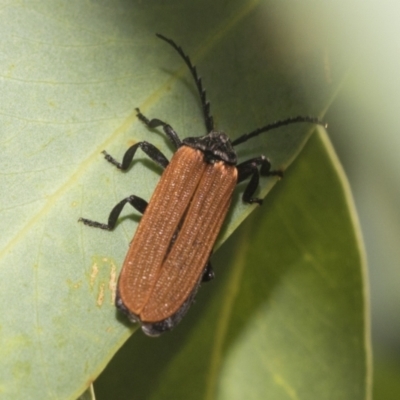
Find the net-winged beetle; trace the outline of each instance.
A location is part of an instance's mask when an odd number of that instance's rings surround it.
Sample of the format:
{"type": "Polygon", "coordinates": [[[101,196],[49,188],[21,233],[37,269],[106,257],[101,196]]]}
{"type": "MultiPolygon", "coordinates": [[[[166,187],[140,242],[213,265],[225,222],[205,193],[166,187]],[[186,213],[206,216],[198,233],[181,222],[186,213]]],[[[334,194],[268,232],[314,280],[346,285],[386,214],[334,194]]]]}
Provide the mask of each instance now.
{"type": "Polygon", "coordinates": [[[214,130],[213,120],[201,79],[189,58],[175,42],[157,33],[159,38],[170,44],[184,60],[193,77],[200,95],[205,123],[208,134],[201,137],[189,137],[181,140],[170,125],[158,119],[147,119],[137,108],[137,117],[149,128],[161,127],[177,150],[170,161],[153,145],[145,141],[134,144],[126,152],[121,163],[104,151],[105,159],[121,170],[128,168],[138,148],[142,149],[152,160],[165,169],[149,203],[133,194],[119,202],[110,213],[107,225],[83,218],[79,220],[87,225],[107,230],[113,229],[124,206],[128,203],[143,215],[128,251],[119,277],[116,298],[116,307],[128,316],[132,322],[139,322],[145,335],[156,336],[175,327],[185,315],[193,300],[201,282],[213,278],[213,272],[209,260],[216,239],[228,211],[235,186],[246,179],[250,180],[242,196],[243,202],[261,204],[263,200],[253,196],[258,186],[260,176],[283,176],[280,170],[271,170],[271,164],[264,155],[259,156],[238,164],[234,147],[266,131],[297,122],[306,122],[324,125],[318,118],[303,116],[290,118],[261,127],[232,141],[224,132],[214,130]]]}

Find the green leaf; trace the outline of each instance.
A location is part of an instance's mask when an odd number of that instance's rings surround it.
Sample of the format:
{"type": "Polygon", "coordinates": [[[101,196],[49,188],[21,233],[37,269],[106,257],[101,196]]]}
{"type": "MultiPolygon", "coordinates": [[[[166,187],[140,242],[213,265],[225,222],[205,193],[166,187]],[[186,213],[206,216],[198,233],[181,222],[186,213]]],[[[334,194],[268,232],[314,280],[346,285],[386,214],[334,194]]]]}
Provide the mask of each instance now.
{"type": "Polygon", "coordinates": [[[400,384],[399,380],[400,372],[400,366],[398,361],[395,356],[395,352],[389,354],[379,354],[378,350],[378,355],[374,352],[374,384],[373,389],[374,399],[389,400],[395,400],[399,398],[400,394],[400,384]]]}
{"type": "Polygon", "coordinates": [[[195,305],[180,328],[156,341],[138,335],[127,342],[96,383],[98,400],[107,399],[113,395],[120,400],[133,398],[150,399],[244,399],[370,399],[371,377],[369,323],[369,311],[365,303],[365,265],[351,197],[339,166],[325,135],[312,137],[307,147],[264,203],[232,236],[216,255],[214,262],[217,277],[214,282],[203,286],[195,305]]]}
{"type": "MultiPolygon", "coordinates": [[[[328,44],[299,39],[303,31],[293,20],[289,30],[284,22],[294,15],[301,19],[308,14],[300,8],[271,6],[267,1],[233,1],[228,3],[205,1],[159,3],[122,1],[109,2],[11,2],[3,6],[1,16],[1,104],[0,217],[1,231],[0,248],[1,292],[0,353],[0,396],[9,399],[77,398],[94,380],[134,329],[118,317],[113,303],[116,279],[127,248],[140,216],[127,209],[113,233],[88,228],[77,222],[79,216],[106,222],[110,209],[121,199],[133,193],[148,200],[162,172],[141,153],[128,173],[121,173],[105,161],[100,153],[105,149],[120,160],[129,144],[148,139],[170,157],[173,150],[161,132],[150,132],[137,121],[134,109],[139,106],[146,115],[168,121],[184,137],[205,134],[198,98],[190,76],[175,51],[153,35],[157,31],[173,38],[187,50],[204,78],[217,126],[235,137],[278,119],[301,114],[321,115],[338,88],[349,63],[330,63],[333,76],[327,76],[324,66],[328,44]]],[[[238,148],[241,161],[266,152],[275,167],[285,169],[299,152],[311,133],[311,126],[297,125],[264,135],[238,148]]],[[[241,184],[219,243],[224,240],[255,206],[249,207],[240,203],[241,184]]],[[[221,333],[206,390],[210,397],[216,387],[218,369],[222,364],[222,349],[230,344],[221,333]]],[[[193,336],[178,327],[169,337],[180,346],[195,346],[202,331],[196,329],[193,336]]],[[[226,317],[227,331],[245,335],[236,312],[226,317]]],[[[261,194],[265,195],[274,183],[274,178],[261,181],[261,194]]],[[[198,316],[195,307],[184,322],[195,327],[198,316]]],[[[163,338],[155,344],[161,353],[169,351],[163,338]]],[[[154,356],[144,360],[130,360],[138,366],[143,362],[154,365],[154,356]]],[[[352,285],[347,294],[362,298],[352,285]]],[[[134,337],[139,341],[151,342],[141,334],[134,337]]],[[[232,290],[228,274],[222,281],[232,290]]],[[[188,358],[178,358],[173,362],[186,364],[188,358]]],[[[222,290],[215,301],[224,305],[222,297],[222,290]]],[[[226,363],[222,377],[230,371],[226,363]]]]}
{"type": "Polygon", "coordinates": [[[77,400],[96,400],[94,393],[93,385],[92,385],[83,393],[82,394],[77,400]]]}

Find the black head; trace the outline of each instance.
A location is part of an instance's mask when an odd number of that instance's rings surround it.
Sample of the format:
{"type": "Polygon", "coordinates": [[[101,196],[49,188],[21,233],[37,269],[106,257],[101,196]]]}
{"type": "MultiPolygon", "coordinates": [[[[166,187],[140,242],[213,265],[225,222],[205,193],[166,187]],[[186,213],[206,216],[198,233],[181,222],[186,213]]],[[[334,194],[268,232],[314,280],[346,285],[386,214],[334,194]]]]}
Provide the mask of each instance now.
{"type": "Polygon", "coordinates": [[[183,139],[183,144],[192,148],[197,149],[203,152],[204,154],[205,161],[209,163],[213,163],[220,160],[232,165],[236,165],[237,161],[237,157],[236,153],[228,136],[224,132],[212,131],[205,136],[199,137],[190,137],[183,139]]]}

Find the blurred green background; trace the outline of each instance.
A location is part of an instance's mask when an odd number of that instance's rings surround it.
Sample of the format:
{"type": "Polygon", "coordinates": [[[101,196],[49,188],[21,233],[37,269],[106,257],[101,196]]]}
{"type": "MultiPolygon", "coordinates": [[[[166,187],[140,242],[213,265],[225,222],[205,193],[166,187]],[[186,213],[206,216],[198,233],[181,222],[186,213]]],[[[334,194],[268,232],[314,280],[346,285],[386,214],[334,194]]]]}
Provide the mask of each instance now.
{"type": "MultiPolygon", "coordinates": [[[[329,123],[329,134],[350,181],[364,236],[370,277],[373,348],[374,352],[374,399],[400,399],[400,246],[400,160],[399,156],[400,144],[400,81],[399,77],[400,65],[400,4],[396,2],[364,2],[357,5],[345,30],[350,33],[357,44],[354,64],[340,93],[326,115],[326,119],[329,123]]],[[[338,13],[345,14],[350,11],[347,7],[342,6],[346,3],[339,2],[334,6],[338,13]]],[[[335,40],[345,40],[338,31],[335,40]]]]}

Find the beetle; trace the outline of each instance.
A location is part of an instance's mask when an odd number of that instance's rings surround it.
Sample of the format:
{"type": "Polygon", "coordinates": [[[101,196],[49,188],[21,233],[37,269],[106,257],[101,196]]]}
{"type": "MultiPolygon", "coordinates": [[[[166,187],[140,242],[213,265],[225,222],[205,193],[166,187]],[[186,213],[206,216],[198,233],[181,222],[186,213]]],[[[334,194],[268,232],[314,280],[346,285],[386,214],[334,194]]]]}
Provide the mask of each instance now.
{"type": "Polygon", "coordinates": [[[253,196],[258,186],[260,176],[284,176],[280,170],[273,170],[268,159],[263,155],[248,160],[238,164],[234,147],[266,131],[294,123],[305,122],[326,126],[318,118],[306,116],[290,118],[264,126],[231,141],[225,133],[215,129],[202,81],[190,59],[174,41],[160,34],[155,34],[175,49],[185,62],[194,79],[200,96],[207,135],[198,137],[188,137],[182,140],[169,124],[159,119],[148,119],[137,109],[137,117],[150,129],[161,127],[177,150],[170,161],[153,145],[146,141],[138,142],[127,149],[121,163],[103,150],[105,159],[120,170],[127,170],[139,148],[157,164],[165,169],[149,202],[135,195],[129,196],[118,203],[112,210],[106,224],[83,218],[78,220],[89,226],[113,231],[124,205],[129,204],[143,215],[128,251],[118,281],[115,305],[133,322],[139,322],[144,333],[150,336],[157,336],[175,327],[181,320],[190,306],[202,281],[209,281],[214,275],[209,259],[215,242],[229,208],[234,189],[238,183],[251,178],[241,197],[244,202],[262,204],[262,199],[253,196]]]}

